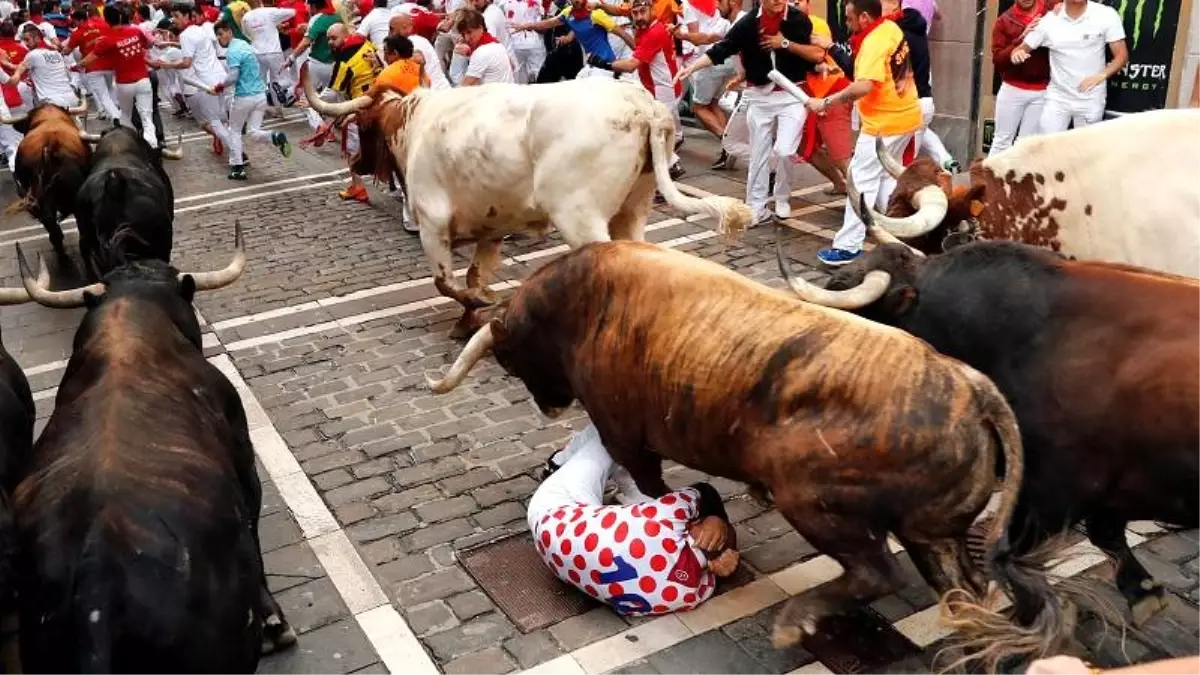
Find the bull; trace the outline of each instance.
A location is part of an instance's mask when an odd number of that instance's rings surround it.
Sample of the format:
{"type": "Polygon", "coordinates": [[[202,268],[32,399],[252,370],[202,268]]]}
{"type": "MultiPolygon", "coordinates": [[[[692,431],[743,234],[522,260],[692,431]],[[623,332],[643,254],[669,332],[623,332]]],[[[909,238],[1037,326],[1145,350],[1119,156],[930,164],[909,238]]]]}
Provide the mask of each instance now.
{"type": "Polygon", "coordinates": [[[973,366],[993,380],[1009,402],[1018,419],[1025,453],[1025,477],[1016,509],[1012,542],[1017,553],[1028,551],[1057,533],[1083,521],[1090,541],[1117,562],[1116,582],[1138,625],[1165,606],[1165,593],[1130,551],[1124,534],[1128,521],[1148,519],[1196,528],[1200,509],[1196,440],[1200,433],[1200,353],[1200,281],[1116,263],[1068,260],[1052,251],[1010,242],[977,242],[928,258],[874,226],[864,203],[860,208],[873,232],[885,242],[851,266],[836,272],[824,290],[792,275],[780,252],[780,269],[801,299],[853,311],[868,319],[901,329],[931,344],[936,350],[973,366]]]}
{"type": "Polygon", "coordinates": [[[0,124],[11,125],[24,136],[18,146],[13,175],[22,198],[8,207],[7,212],[28,211],[42,223],[61,264],[69,263],[59,220],[73,214],[75,197],[86,176],[91,158],[91,150],[85,141],[98,137],[78,129],[72,116],[86,114],[87,102],[81,97],[83,104],[76,108],[65,109],[50,103],[41,103],[27,113],[8,117],[0,116],[0,124]]]}
{"type": "Polygon", "coordinates": [[[161,159],[182,159],[182,144],[175,149],[157,149],[150,146],[138,131],[128,127],[116,126],[104,132],[93,149],[91,169],[74,199],[80,251],[84,267],[96,281],[125,262],[141,259],[157,259],[169,263],[173,236],[174,198],[172,185],[161,159]]]}
{"type": "Polygon", "coordinates": [[[442,90],[419,89],[406,97],[379,85],[349,102],[331,103],[319,99],[306,72],[301,75],[311,107],[324,116],[356,116],[361,147],[350,163],[353,172],[385,180],[394,175],[401,176],[438,291],[462,304],[467,311],[452,335],[464,336],[476,327],[470,321],[471,311],[495,301],[488,285],[498,263],[501,240],[512,233],[531,231],[545,233],[553,223],[570,247],[613,239],[641,240],[656,188],[673,208],[691,214],[703,213],[718,219],[722,231],[741,231],[753,216],[740,200],[714,196],[698,199],[682,195],[670,178],[668,165],[674,136],[671,112],[639,85],[611,80],[574,80],[535,87],[502,84],[442,90]],[[476,247],[464,290],[453,279],[452,248],[473,241],[476,247]]]}
{"type": "MultiPolygon", "coordinates": [[[[1023,571],[1009,551],[1006,534],[1021,481],[1022,453],[1016,421],[1000,393],[980,372],[946,357],[903,332],[822,307],[806,304],[709,261],[639,241],[589,244],[538,269],[512,296],[506,309],[475,334],[443,379],[428,381],[433,392],[444,393],[461,384],[474,364],[490,351],[505,370],[522,381],[543,413],[553,417],[577,399],[586,409],[613,459],[628,469],[640,490],[654,498],[667,492],[660,465],[664,458],[771,493],[781,513],[807,541],[839,562],[846,572],[835,580],[789,602],[776,619],[775,645],[785,647],[814,632],[821,618],[902,588],[905,583],[886,547],[889,532],[904,544],[925,580],[942,595],[958,588],[976,598],[983,592],[986,577],[968,554],[966,533],[996,487],[996,461],[1007,467],[1002,496],[987,542],[991,573],[1013,596],[1027,627],[1008,624],[994,635],[997,643],[1030,645],[1032,634],[1051,644],[1065,632],[1064,614],[1043,577],[1023,571]]],[[[869,293],[886,281],[879,272],[859,293],[869,293]]],[[[963,621],[964,630],[993,631],[980,621],[963,621]]]]}
{"type": "Polygon", "coordinates": [[[925,253],[935,253],[974,239],[1015,241],[1050,249],[1075,258],[1130,264],[1194,278],[1200,273],[1200,110],[1163,110],[1140,113],[1062,133],[1026,138],[1000,154],[972,163],[969,186],[951,187],[949,176],[925,159],[905,168],[881,150],[880,161],[899,182],[889,202],[887,215],[873,214],[876,223],[925,253]]]}
{"type": "Polygon", "coordinates": [[[266,586],[258,534],[261,491],[245,414],[234,386],[203,357],[200,329],[191,303],[195,292],[227,286],[240,276],[246,264],[239,225],[234,260],[222,271],[182,274],[161,260],[135,260],[108,273],[103,281],[75,290],[53,292],[32,278],[18,244],[18,256],[26,289],[37,303],[56,308],[87,306],[48,424],[35,445],[30,471],[14,495],[21,593],[18,601],[22,660],[27,672],[254,672],[261,651],[295,643],[295,635],[266,586]]]}

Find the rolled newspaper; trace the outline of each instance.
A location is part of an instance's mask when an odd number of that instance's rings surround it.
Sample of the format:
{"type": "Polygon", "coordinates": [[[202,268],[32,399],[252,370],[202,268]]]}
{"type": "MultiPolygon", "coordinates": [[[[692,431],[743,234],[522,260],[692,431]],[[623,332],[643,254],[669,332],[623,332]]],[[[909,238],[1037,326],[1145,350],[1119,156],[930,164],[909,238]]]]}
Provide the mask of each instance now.
{"type": "Polygon", "coordinates": [[[783,89],[803,103],[807,104],[809,96],[802,91],[799,87],[789,80],[781,73],[776,68],[776,63],[775,54],[772,50],[770,57],[772,68],[767,77],[778,86],[783,89]]]}
{"type": "Polygon", "coordinates": [[[213,88],[194,79],[181,75],[180,76],[180,81],[184,84],[200,89],[209,95],[217,95],[213,88]]]}

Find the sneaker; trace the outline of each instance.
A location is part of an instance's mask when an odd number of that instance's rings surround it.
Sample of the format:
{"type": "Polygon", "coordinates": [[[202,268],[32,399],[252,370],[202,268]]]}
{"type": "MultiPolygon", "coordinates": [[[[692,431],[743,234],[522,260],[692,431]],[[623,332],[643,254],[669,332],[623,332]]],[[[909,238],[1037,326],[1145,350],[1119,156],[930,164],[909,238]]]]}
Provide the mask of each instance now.
{"type": "Polygon", "coordinates": [[[776,203],[774,209],[775,216],[782,220],[790,218],[792,213],[790,203],[786,202],[782,203],[776,203]]]}
{"type": "Polygon", "coordinates": [[[213,154],[219,156],[223,155],[225,150],[222,142],[220,138],[216,136],[212,136],[212,141],[211,146],[213,154]]]}
{"type": "Polygon", "coordinates": [[[290,158],[292,153],[292,149],[285,133],[280,131],[276,131],[271,134],[271,141],[273,145],[278,148],[281,154],[286,158],[290,158]]]}
{"type": "Polygon", "coordinates": [[[764,210],[759,212],[754,219],[747,229],[751,229],[764,225],[774,224],[776,218],[774,214],[769,211],[764,210]]]}
{"type": "Polygon", "coordinates": [[[676,181],[683,176],[686,172],[679,162],[677,162],[669,168],[669,175],[672,181],[676,181]]]}
{"type": "Polygon", "coordinates": [[[339,197],[344,200],[350,201],[351,200],[363,203],[369,203],[369,196],[365,188],[361,186],[353,186],[339,192],[339,197]]]}
{"type": "Polygon", "coordinates": [[[711,166],[711,170],[727,170],[732,169],[733,160],[732,159],[725,150],[722,150],[719,157],[711,166]]]}
{"type": "Polygon", "coordinates": [[[822,263],[832,266],[839,266],[851,263],[861,255],[862,251],[853,252],[841,249],[833,248],[827,248],[819,251],[816,256],[822,263]]]}
{"type": "Polygon", "coordinates": [[[956,174],[961,173],[962,169],[961,164],[955,159],[951,158],[942,163],[942,168],[949,173],[956,174]]]}
{"type": "Polygon", "coordinates": [[[230,180],[241,180],[243,181],[248,179],[248,174],[244,165],[239,165],[237,166],[232,166],[227,177],[230,180]]]}
{"type": "Polygon", "coordinates": [[[551,458],[547,458],[546,465],[542,473],[541,478],[543,480],[547,479],[551,475],[559,469],[560,467],[553,462],[551,458]]]}

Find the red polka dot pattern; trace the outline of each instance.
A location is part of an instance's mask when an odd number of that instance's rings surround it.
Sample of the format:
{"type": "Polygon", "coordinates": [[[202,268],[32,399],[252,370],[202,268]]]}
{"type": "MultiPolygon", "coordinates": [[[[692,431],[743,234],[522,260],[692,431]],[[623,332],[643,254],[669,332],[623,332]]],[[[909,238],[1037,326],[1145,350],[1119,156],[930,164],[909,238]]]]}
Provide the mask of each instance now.
{"type": "Polygon", "coordinates": [[[628,524],[624,522],[618,525],[614,533],[614,538],[615,542],[620,543],[624,542],[627,537],[629,532],[629,528],[628,524]]]}
{"type": "Polygon", "coordinates": [[[636,538],[631,541],[629,548],[630,555],[635,559],[641,559],[646,553],[646,547],[643,541],[636,538]]]}
{"type": "Polygon", "coordinates": [[[657,584],[653,578],[648,576],[643,576],[639,581],[639,589],[645,593],[653,593],[657,586],[657,584]]]}

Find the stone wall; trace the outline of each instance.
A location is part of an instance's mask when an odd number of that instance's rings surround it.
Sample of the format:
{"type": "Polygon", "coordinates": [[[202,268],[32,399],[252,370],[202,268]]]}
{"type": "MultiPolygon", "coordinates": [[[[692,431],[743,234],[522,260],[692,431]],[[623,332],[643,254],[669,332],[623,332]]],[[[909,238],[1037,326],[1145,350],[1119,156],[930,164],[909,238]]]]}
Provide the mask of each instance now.
{"type": "Polygon", "coordinates": [[[974,152],[969,146],[971,131],[971,100],[975,88],[972,78],[975,46],[976,22],[976,3],[972,0],[942,0],[938,3],[940,16],[935,22],[930,36],[931,74],[936,113],[932,126],[942,139],[949,151],[965,165],[974,152]]]}

